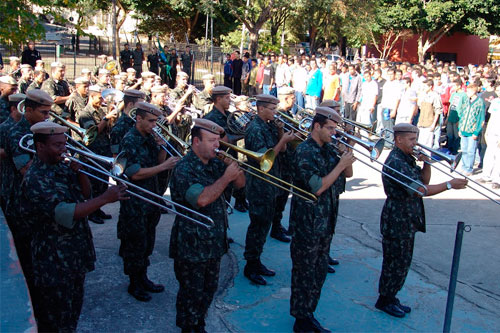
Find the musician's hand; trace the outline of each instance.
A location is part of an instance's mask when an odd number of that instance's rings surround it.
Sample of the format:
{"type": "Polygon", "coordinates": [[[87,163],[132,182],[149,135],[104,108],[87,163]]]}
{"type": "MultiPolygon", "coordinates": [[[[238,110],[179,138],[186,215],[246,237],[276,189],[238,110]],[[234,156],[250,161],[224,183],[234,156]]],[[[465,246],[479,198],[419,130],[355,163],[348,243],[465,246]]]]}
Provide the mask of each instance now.
{"type": "Polygon", "coordinates": [[[343,168],[344,169],[352,165],[356,160],[356,159],[353,153],[349,151],[345,151],[342,155],[340,160],[339,163],[343,168]]]}
{"type": "Polygon", "coordinates": [[[449,181],[453,189],[464,189],[466,186],[468,182],[466,179],[464,179],[454,178],[449,181]]]}
{"type": "Polygon", "coordinates": [[[117,108],[113,108],[110,112],[106,114],[106,118],[111,119],[109,120],[113,120],[116,119],[118,115],[118,111],[117,108]]]}
{"type": "Polygon", "coordinates": [[[186,93],[191,94],[194,92],[195,88],[193,85],[189,85],[186,93]]]}
{"type": "Polygon", "coordinates": [[[429,156],[423,152],[422,151],[418,151],[418,153],[417,160],[420,161],[429,162],[431,161],[430,156],[429,156]]]}
{"type": "Polygon", "coordinates": [[[72,161],[71,161],[69,165],[70,169],[74,171],[76,173],[80,172],[78,171],[81,170],[82,170],[82,165],[79,163],[72,161]]]}
{"type": "Polygon", "coordinates": [[[295,139],[295,136],[293,131],[289,131],[289,132],[284,133],[282,137],[280,138],[285,142],[283,143],[288,143],[295,139]]]}
{"type": "Polygon", "coordinates": [[[120,185],[115,185],[108,188],[102,195],[104,198],[106,202],[110,203],[115,202],[121,200],[127,200],[130,198],[127,193],[126,190],[127,190],[127,186],[123,184],[118,184],[120,185]]]}
{"type": "Polygon", "coordinates": [[[237,179],[243,172],[240,168],[238,164],[234,161],[227,166],[227,167],[224,173],[224,176],[228,178],[231,181],[233,181],[237,179]]]}
{"type": "Polygon", "coordinates": [[[174,156],[176,157],[171,157],[167,159],[163,162],[160,165],[162,169],[162,170],[166,170],[173,169],[177,163],[180,159],[180,157],[174,156]]]}

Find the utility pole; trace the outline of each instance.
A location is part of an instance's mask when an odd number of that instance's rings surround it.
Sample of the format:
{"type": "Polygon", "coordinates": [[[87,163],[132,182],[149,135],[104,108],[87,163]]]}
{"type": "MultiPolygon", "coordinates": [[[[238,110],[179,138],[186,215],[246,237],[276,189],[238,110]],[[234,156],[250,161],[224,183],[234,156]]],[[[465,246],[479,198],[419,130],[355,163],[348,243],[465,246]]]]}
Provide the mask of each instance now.
{"type": "Polygon", "coordinates": [[[119,39],[117,37],[117,33],[116,28],[117,24],[116,17],[116,0],[112,0],[112,43],[113,43],[112,47],[112,51],[113,59],[117,60],[117,48],[116,50],[117,39],[119,42],[119,39]]]}
{"type": "MultiPolygon", "coordinates": [[[[240,47],[240,53],[243,57],[243,49],[245,37],[245,33],[246,27],[244,23],[242,25],[242,31],[240,47]]],[[[248,11],[248,7],[249,7],[250,0],[247,0],[246,3],[245,15],[245,19],[246,19],[248,11]]]]}

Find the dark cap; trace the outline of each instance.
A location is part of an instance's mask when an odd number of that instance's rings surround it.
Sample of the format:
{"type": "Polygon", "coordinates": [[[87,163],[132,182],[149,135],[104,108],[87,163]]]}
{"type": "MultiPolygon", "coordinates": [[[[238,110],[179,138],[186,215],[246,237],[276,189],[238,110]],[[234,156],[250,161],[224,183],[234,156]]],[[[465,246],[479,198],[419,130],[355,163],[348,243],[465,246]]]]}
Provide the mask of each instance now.
{"type": "Polygon", "coordinates": [[[405,123],[400,123],[396,125],[393,128],[394,133],[418,133],[418,127],[415,126],[411,124],[405,123]]]}
{"type": "Polygon", "coordinates": [[[30,130],[35,134],[43,134],[47,135],[60,134],[67,132],[68,128],[69,127],[59,125],[59,124],[49,121],[44,121],[36,123],[32,126],[31,126],[30,130]]]}
{"type": "Polygon", "coordinates": [[[26,93],[27,99],[42,105],[51,106],[54,104],[53,100],[48,93],[43,90],[39,89],[32,89],[26,93]]]}
{"type": "Polygon", "coordinates": [[[212,90],[212,96],[221,95],[225,95],[230,94],[232,93],[232,89],[225,86],[215,86],[212,90]]]}
{"type": "Polygon", "coordinates": [[[255,98],[257,101],[258,102],[273,104],[277,105],[279,103],[279,99],[271,95],[267,94],[258,94],[260,95],[256,95],[255,98]]]}
{"type": "Polygon", "coordinates": [[[124,91],[124,96],[133,97],[131,98],[136,98],[145,99],[145,93],[139,90],[133,89],[128,89],[124,91]]]}
{"type": "Polygon", "coordinates": [[[145,102],[139,102],[135,104],[135,107],[139,109],[149,113],[158,117],[162,116],[162,111],[156,106],[152,104],[145,102]]]}
{"type": "Polygon", "coordinates": [[[342,122],[342,118],[338,112],[333,109],[328,107],[324,107],[320,106],[315,109],[316,114],[319,114],[326,117],[326,118],[331,120],[337,123],[341,123],[342,122]]]}
{"type": "Polygon", "coordinates": [[[193,120],[194,124],[193,128],[195,127],[203,129],[208,131],[214,134],[222,135],[224,133],[224,129],[220,126],[214,122],[207,119],[197,118],[193,120]]]}
{"type": "Polygon", "coordinates": [[[336,101],[331,99],[328,99],[321,102],[319,106],[323,107],[327,107],[335,109],[339,109],[341,104],[336,101]]]}
{"type": "Polygon", "coordinates": [[[8,97],[9,102],[19,102],[25,99],[26,97],[26,95],[21,93],[16,93],[18,94],[13,94],[8,97]]]}

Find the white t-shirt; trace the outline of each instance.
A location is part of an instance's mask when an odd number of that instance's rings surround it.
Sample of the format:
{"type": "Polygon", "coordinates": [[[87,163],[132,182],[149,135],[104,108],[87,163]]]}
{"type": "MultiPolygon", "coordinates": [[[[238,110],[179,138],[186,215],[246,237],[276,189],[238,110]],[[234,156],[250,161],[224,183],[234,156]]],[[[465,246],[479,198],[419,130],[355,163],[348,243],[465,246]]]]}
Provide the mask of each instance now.
{"type": "Polygon", "coordinates": [[[292,82],[293,88],[297,91],[305,92],[307,84],[308,76],[306,69],[300,66],[298,66],[292,73],[292,82]]]}
{"type": "Polygon", "coordinates": [[[391,81],[386,81],[386,82],[383,87],[383,91],[381,104],[382,108],[387,108],[393,110],[396,108],[397,101],[401,99],[401,91],[402,91],[400,82],[395,80],[391,81]]]}
{"type": "Polygon", "coordinates": [[[359,105],[363,108],[370,108],[374,106],[377,98],[378,92],[378,86],[376,82],[372,80],[370,82],[366,81],[362,83],[361,92],[361,105],[359,105]]]}
{"type": "Polygon", "coordinates": [[[413,117],[414,108],[417,103],[417,94],[412,88],[408,88],[403,94],[397,111],[396,119],[395,123],[409,123],[413,117]]]}

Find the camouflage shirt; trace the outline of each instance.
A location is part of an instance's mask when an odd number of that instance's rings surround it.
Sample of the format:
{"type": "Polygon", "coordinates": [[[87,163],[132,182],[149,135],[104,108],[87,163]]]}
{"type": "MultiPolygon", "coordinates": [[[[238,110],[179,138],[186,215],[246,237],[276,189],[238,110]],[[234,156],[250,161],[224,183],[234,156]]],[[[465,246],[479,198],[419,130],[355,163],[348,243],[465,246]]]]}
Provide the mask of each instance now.
{"type": "MultiPolygon", "coordinates": [[[[245,148],[254,152],[262,153],[269,149],[274,147],[278,142],[278,128],[272,123],[267,123],[257,116],[251,122],[248,126],[245,137],[245,148]]],[[[247,174],[246,183],[246,190],[247,196],[250,206],[250,211],[255,214],[258,214],[266,203],[270,203],[270,199],[274,200],[279,192],[279,188],[253,176],[247,174]]],[[[277,177],[281,177],[281,171],[279,158],[276,158],[269,174],[277,177]]],[[[259,163],[249,157],[248,163],[254,167],[259,168],[259,163]]]]}
{"type": "MultiPolygon", "coordinates": [[[[54,99],[59,96],[65,97],[70,95],[69,84],[64,80],[58,80],[57,83],[54,79],[50,78],[43,82],[41,89],[45,91],[54,99]]],[[[51,108],[55,113],[66,118],[68,117],[65,104],[61,103],[62,104],[53,104],[51,108]]]]}
{"type": "Polygon", "coordinates": [[[83,97],[77,92],[75,92],[66,102],[66,107],[69,114],[69,116],[72,121],[76,121],[77,118],[78,120],[79,113],[86,107],[88,99],[83,97]]]}
{"type": "Polygon", "coordinates": [[[208,91],[204,90],[199,93],[194,95],[193,101],[193,105],[196,109],[201,110],[205,113],[205,109],[207,105],[209,105],[213,103],[211,96],[211,95],[208,91]]]}
{"type": "MultiPolygon", "coordinates": [[[[1,161],[0,166],[0,195],[2,198],[3,202],[6,202],[8,193],[10,192],[10,189],[5,186],[11,184],[8,180],[9,175],[7,172],[8,170],[6,164],[9,164],[8,157],[1,161]]],[[[7,139],[11,128],[16,124],[13,118],[9,116],[6,121],[0,124],[0,148],[6,150],[7,139]]]]}
{"type": "Polygon", "coordinates": [[[39,158],[35,156],[32,164],[26,173],[21,186],[22,199],[21,214],[23,218],[29,220],[32,227],[33,238],[32,243],[32,254],[34,275],[36,284],[46,286],[56,285],[68,275],[85,273],[94,270],[94,265],[96,258],[90,229],[86,219],[73,220],[76,204],[85,201],[77,178],[77,174],[66,165],[62,163],[51,165],[43,163],[39,158]]]}
{"type": "MultiPolygon", "coordinates": [[[[210,229],[205,228],[176,214],[170,240],[170,257],[179,260],[193,262],[205,261],[209,259],[219,259],[227,252],[228,246],[226,230],[228,225],[227,218],[226,204],[222,195],[213,202],[205,207],[200,208],[197,204],[198,198],[206,186],[210,186],[222,176],[225,170],[225,164],[216,158],[212,159],[205,165],[194,152],[191,151],[175,166],[170,184],[172,200],[182,205],[195,210],[213,219],[215,226],[210,229]]],[[[199,217],[179,208],[179,211],[199,221],[199,217]]]]}
{"type": "MultiPolygon", "coordinates": [[[[123,152],[127,160],[125,174],[129,179],[142,168],[149,168],[158,165],[158,156],[160,149],[152,135],[142,136],[135,126],[130,129],[121,142],[120,147],[120,152],[123,152]]],[[[130,196],[130,200],[120,201],[120,216],[124,215],[128,217],[141,215],[149,213],[158,212],[159,208],[140,199],[130,196]]],[[[129,180],[136,185],[157,194],[159,193],[159,185],[157,175],[145,179],[134,181],[129,180]]],[[[124,224],[118,221],[118,238],[128,232],[133,232],[127,228],[124,224]]],[[[130,190],[138,193],[142,195],[145,193],[132,189],[130,190]]]]}
{"type": "Polygon", "coordinates": [[[23,79],[20,79],[18,82],[18,93],[26,94],[28,87],[31,85],[32,81],[23,79]]]}
{"type": "MultiPolygon", "coordinates": [[[[308,202],[296,196],[292,197],[290,217],[290,223],[293,227],[293,231],[299,233],[312,236],[324,236],[334,232],[336,220],[336,209],[338,197],[337,188],[334,184],[319,196],[317,201],[313,203],[308,202]]],[[[339,158],[330,145],[324,144],[321,148],[312,137],[308,137],[303,143],[298,146],[294,156],[293,169],[293,175],[294,185],[309,192],[314,193],[320,189],[322,185],[322,178],[329,174],[339,162],[339,158]]]]}
{"type": "MultiPolygon", "coordinates": [[[[7,178],[6,189],[10,192],[7,194],[7,211],[8,215],[18,217],[21,203],[19,184],[22,182],[23,177],[20,171],[22,169],[31,161],[32,155],[19,147],[19,140],[26,134],[31,134],[30,127],[32,126],[23,115],[20,121],[13,126],[9,132],[6,144],[6,152],[8,157],[5,162],[7,168],[6,172],[7,178]]],[[[27,223],[22,219],[16,217],[16,225],[19,229],[18,232],[28,234],[31,232],[27,223]]]]}
{"type": "MultiPolygon", "coordinates": [[[[93,126],[98,126],[101,121],[104,121],[105,114],[104,110],[100,107],[97,111],[92,105],[89,104],[81,111],[77,120],[81,128],[88,129],[93,126]]],[[[105,156],[112,156],[111,149],[109,134],[110,130],[109,126],[104,130],[98,134],[95,140],[88,146],[94,153],[105,156]]]]}
{"type": "Polygon", "coordinates": [[[0,97],[0,123],[3,123],[9,117],[10,113],[8,98],[9,97],[0,97]]]}
{"type": "MultiPolygon", "coordinates": [[[[409,238],[417,231],[425,232],[425,215],[422,197],[415,196],[414,192],[408,189],[387,176],[382,175],[382,180],[385,192],[387,196],[382,212],[381,219],[381,234],[387,238],[409,238]]],[[[423,182],[421,174],[422,169],[417,165],[414,157],[406,154],[396,146],[386,159],[385,164],[397,170],[416,181],[423,182]]],[[[384,167],[383,171],[404,183],[413,186],[417,186],[409,180],[384,167]]]]}
{"type": "Polygon", "coordinates": [[[36,81],[33,81],[29,86],[27,89],[27,91],[29,91],[35,89],[41,89],[41,86],[43,86],[36,81]]]}
{"type": "Polygon", "coordinates": [[[123,112],[111,130],[110,135],[111,152],[114,154],[118,154],[120,149],[120,144],[125,136],[135,124],[134,120],[131,117],[124,113],[123,112]]]}

